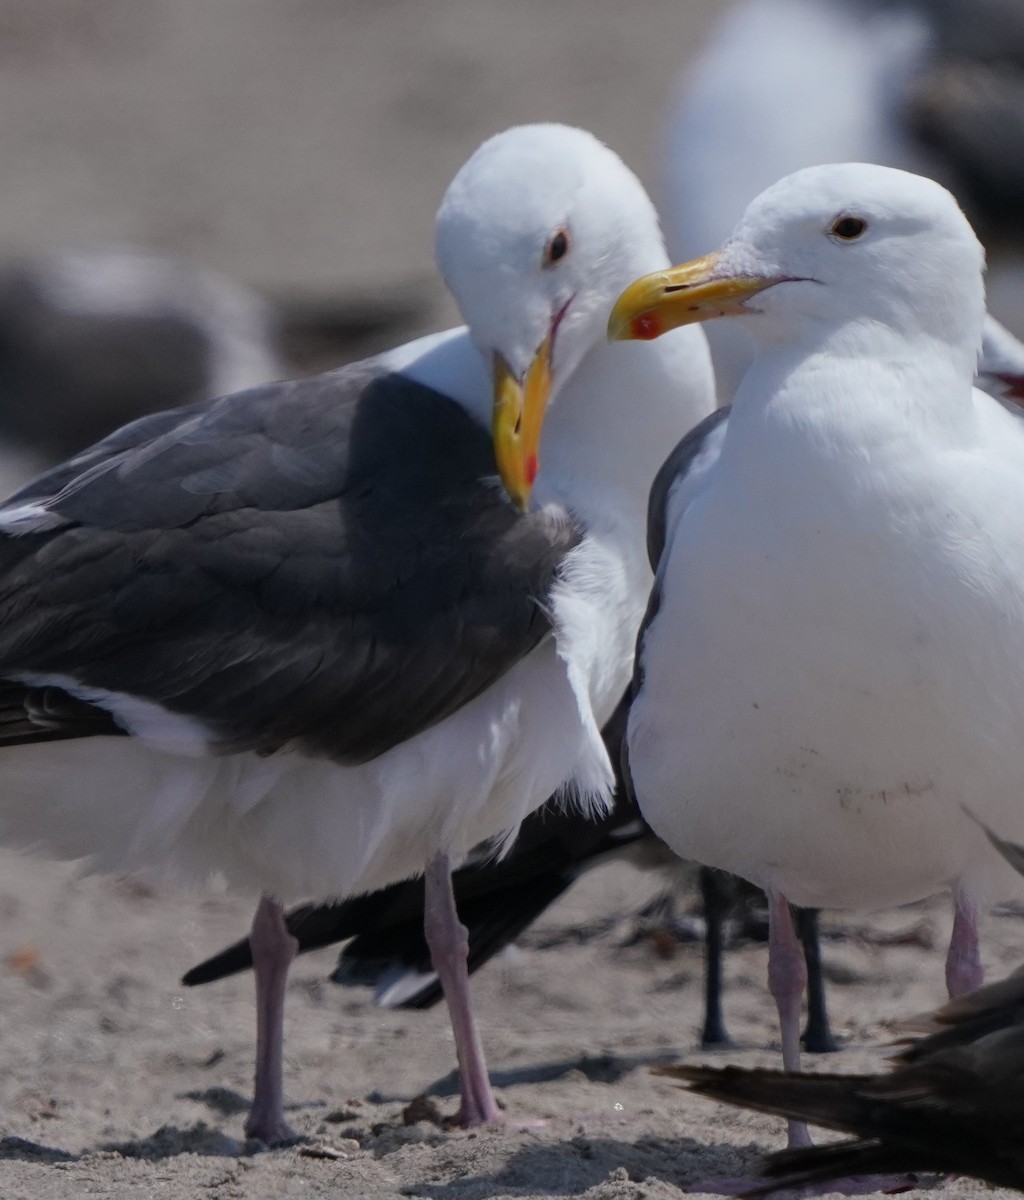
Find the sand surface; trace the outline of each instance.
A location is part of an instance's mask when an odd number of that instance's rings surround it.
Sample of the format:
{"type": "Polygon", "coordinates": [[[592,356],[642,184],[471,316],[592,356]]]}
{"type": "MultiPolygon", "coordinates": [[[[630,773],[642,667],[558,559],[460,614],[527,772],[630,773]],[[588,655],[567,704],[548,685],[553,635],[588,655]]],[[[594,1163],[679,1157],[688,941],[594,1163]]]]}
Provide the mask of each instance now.
{"type": "MultiPolygon", "coordinates": [[[[253,1002],[248,975],[192,991],[178,986],[180,972],[245,929],[252,903],[240,897],[182,895],[113,879],[78,879],[66,868],[5,855],[0,862],[0,1134],[0,1194],[6,1200],[133,1196],[186,1200],[269,1200],[280,1197],[427,1197],[444,1200],[585,1196],[592,1200],[669,1200],[696,1179],[748,1171],[762,1149],[781,1146],[780,1122],[691,1097],[648,1069],[657,1062],[712,1061],[776,1065],[778,1053],[772,1006],[765,989],[766,948],[751,943],[729,953],[727,1014],[736,1051],[703,1056],[696,1048],[702,959],[697,944],[682,944],[667,958],[649,939],[634,941],[636,908],[662,885],[660,876],[622,865],[593,873],[531,929],[514,952],[484,968],[474,979],[490,1066],[509,1120],[506,1128],[450,1132],[440,1122],[455,1110],[452,1043],[443,1007],[420,1014],[374,1009],[367,992],[325,982],[334,960],[330,950],[303,957],[292,971],[287,1010],[286,1087],[292,1123],[310,1140],[303,1146],[270,1151],[241,1139],[253,1054],[253,1002]]],[[[831,1008],[843,1053],[811,1060],[811,1069],[859,1070],[880,1066],[896,1020],[932,1006],[942,998],[942,947],[948,928],[946,905],[937,902],[873,918],[825,922],[831,1008]],[[876,932],[911,930],[910,944],[877,945],[876,932]]],[[[1024,931],[1019,916],[990,918],[985,960],[994,975],[1019,963],[1024,931]]],[[[934,1196],[1004,1195],[978,1184],[927,1180],[934,1196]]]]}

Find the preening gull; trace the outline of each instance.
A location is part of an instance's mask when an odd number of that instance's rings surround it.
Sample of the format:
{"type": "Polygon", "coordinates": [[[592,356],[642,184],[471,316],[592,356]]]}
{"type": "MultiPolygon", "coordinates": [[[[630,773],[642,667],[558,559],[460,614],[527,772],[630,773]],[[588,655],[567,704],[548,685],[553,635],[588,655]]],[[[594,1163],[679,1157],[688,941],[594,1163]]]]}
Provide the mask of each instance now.
{"type": "Polygon", "coordinates": [[[651,521],[658,553],[656,584],[640,639],[628,738],[629,770],[644,817],[678,853],[736,872],[764,887],[771,898],[769,983],[779,1009],[785,1067],[796,1070],[802,969],[786,904],[866,909],[908,902],[948,887],[955,897],[955,922],[945,973],[951,996],[981,983],[976,921],[979,904],[1014,884],[963,807],[1012,838],[1024,832],[1020,795],[1024,746],[1016,731],[1024,681],[1024,534],[1015,518],[1024,497],[1024,424],[1019,411],[972,387],[985,318],[981,247],[953,198],[935,182],[877,165],[849,164],[804,169],[758,196],[721,252],[632,284],[614,309],[610,329],[619,337],[643,337],[719,314],[740,317],[759,346],[731,410],[711,417],[674,452],[655,486],[651,521]]]}
{"type": "Polygon", "coordinates": [[[282,899],[361,893],[426,870],[426,932],[453,1016],[466,1125],[499,1118],[469,1004],[464,937],[452,904],[449,866],[485,837],[514,832],[527,813],[560,789],[600,808],[613,778],[599,731],[624,692],[651,576],[642,551],[646,493],[666,448],[713,405],[709,358],[701,331],[683,331],[663,347],[608,347],[603,336],[611,303],[632,276],[668,265],[653,207],[633,174],[590,134],[552,125],[516,128],[485,143],[454,178],[437,215],[437,261],[469,324],[312,379],[264,387],[134,423],[30,485],[0,509],[0,837],[104,869],[166,872],[199,882],[215,874],[264,894],[253,922],[258,1004],[257,1088],[246,1131],[269,1142],[293,1136],[282,1112],[281,1022],[285,977],[295,946],[282,921],[282,899]]]}

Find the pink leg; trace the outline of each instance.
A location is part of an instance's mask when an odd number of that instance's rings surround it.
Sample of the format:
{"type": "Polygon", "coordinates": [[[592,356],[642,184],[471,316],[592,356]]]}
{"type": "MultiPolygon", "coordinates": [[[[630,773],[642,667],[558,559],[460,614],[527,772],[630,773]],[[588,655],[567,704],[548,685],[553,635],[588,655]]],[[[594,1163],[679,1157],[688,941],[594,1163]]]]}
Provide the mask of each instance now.
{"type": "Polygon", "coordinates": [[[250,937],[256,986],[257,1012],[257,1043],[254,1097],[244,1128],[247,1137],[257,1138],[268,1144],[294,1140],[300,1136],[285,1120],[283,1105],[283,1026],[285,989],[288,971],[298,949],[298,942],[288,931],[284,921],[283,905],[267,896],[260,899],[251,927],[250,937]]]}
{"type": "Polygon", "coordinates": [[[425,936],[449,1009],[459,1064],[462,1098],[456,1121],[464,1127],[503,1121],[503,1115],[498,1107],[489,1081],[481,1042],[472,1011],[467,964],[468,934],[458,917],[451,882],[451,871],[447,855],[438,854],[427,865],[425,879],[425,936]]]}
{"type": "MultiPolygon", "coordinates": [[[[807,981],[806,962],[802,947],[796,933],[789,903],[781,893],[769,893],[769,946],[768,983],[778,1011],[782,1042],[783,1066],[786,1071],[800,1072],[800,1035],[802,1000],[807,981]]],[[[788,1121],[788,1144],[790,1148],[812,1145],[806,1125],[803,1121],[788,1121]]]]}
{"type": "Polygon", "coordinates": [[[945,971],[948,994],[950,998],[961,996],[981,986],[985,977],[980,957],[977,909],[973,902],[957,890],[954,894],[954,923],[946,961],[945,971]]]}
{"type": "MultiPolygon", "coordinates": [[[[786,1071],[800,1072],[800,1034],[802,999],[807,980],[806,960],[796,932],[789,904],[781,894],[768,892],[769,910],[769,949],[768,982],[778,1010],[782,1038],[783,1066],[786,1071]]],[[[824,1185],[808,1187],[799,1193],[803,1198],[837,1191],[847,1195],[863,1195],[880,1191],[902,1191],[916,1184],[916,1180],[908,1181],[908,1177],[872,1176],[833,1180],[824,1185]]],[[[757,1194],[767,1183],[763,1176],[698,1180],[686,1186],[684,1191],[734,1196],[757,1194]]],[[[812,1143],[805,1121],[788,1121],[788,1144],[790,1148],[810,1147],[812,1143]]]]}

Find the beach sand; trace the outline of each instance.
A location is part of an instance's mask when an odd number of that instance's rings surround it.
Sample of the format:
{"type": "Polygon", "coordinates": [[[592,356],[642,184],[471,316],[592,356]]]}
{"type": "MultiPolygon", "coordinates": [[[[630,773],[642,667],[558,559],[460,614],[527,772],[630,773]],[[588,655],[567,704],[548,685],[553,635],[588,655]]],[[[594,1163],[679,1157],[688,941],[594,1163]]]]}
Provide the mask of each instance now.
{"type": "MultiPolygon", "coordinates": [[[[513,950],[484,967],[473,981],[491,1071],[507,1114],[507,1126],[466,1132],[443,1127],[456,1108],[453,1045],[443,1005],[425,1012],[382,1012],[364,989],[340,988],[326,981],[335,958],[329,949],[300,958],[293,969],[287,999],[285,1080],[290,1120],[309,1141],[273,1151],[243,1140],[241,1129],[251,1085],[254,1010],[251,975],[189,990],[176,982],[185,968],[246,930],[253,902],[241,897],[187,895],[109,878],[78,879],[69,869],[6,854],[0,863],[0,1194],[7,1200],[118,1196],[247,1200],[282,1197],[427,1197],[444,1200],[586,1196],[590,1200],[668,1200],[696,1179],[749,1172],[761,1151],[782,1146],[781,1122],[693,1097],[649,1069],[669,1061],[778,1065],[777,1030],[765,984],[766,947],[747,943],[728,953],[727,1017],[737,1049],[708,1055],[696,1049],[701,1007],[700,944],[636,938],[636,910],[665,883],[663,876],[624,865],[602,868],[586,878],[534,926],[513,950]]],[[[825,919],[830,1006],[842,1053],[808,1057],[808,1069],[851,1071],[881,1069],[898,1021],[940,1003],[948,905],[934,901],[890,914],[825,919]],[[909,933],[885,946],[885,932],[909,933]]],[[[988,922],[984,957],[993,977],[1019,964],[1024,931],[1020,916],[993,916],[988,922]]],[[[1003,1196],[979,1183],[927,1181],[936,1197],[1003,1196]]]]}

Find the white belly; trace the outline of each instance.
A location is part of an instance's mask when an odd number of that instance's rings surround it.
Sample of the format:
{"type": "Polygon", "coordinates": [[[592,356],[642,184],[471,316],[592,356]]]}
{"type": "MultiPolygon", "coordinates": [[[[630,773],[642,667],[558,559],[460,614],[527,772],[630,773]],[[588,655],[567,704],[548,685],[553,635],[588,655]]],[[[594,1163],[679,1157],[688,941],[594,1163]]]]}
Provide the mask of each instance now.
{"type": "Polygon", "coordinates": [[[365,765],[342,766],[285,752],[265,759],[249,753],[216,758],[175,754],[146,745],[139,738],[93,738],[13,748],[0,755],[0,839],[64,858],[86,858],[91,869],[167,874],[187,882],[203,882],[219,873],[233,886],[270,892],[281,897],[338,896],[368,890],[421,871],[427,856],[444,849],[457,859],[482,838],[516,828],[522,819],[576,774],[607,781],[610,770],[603,747],[581,720],[580,706],[551,637],[487,691],[442,722],[365,765]]]}
{"type": "Polygon", "coordinates": [[[941,528],[925,513],[901,512],[899,523],[888,520],[884,505],[835,520],[815,521],[813,500],[804,495],[787,510],[755,504],[720,505],[716,496],[688,513],[677,529],[659,612],[644,635],[644,688],[630,719],[630,765],[642,810],[654,828],[681,855],[736,872],[803,905],[868,908],[911,901],[946,886],[961,884],[976,895],[1011,887],[1012,877],[963,810],[965,804],[1005,837],[1024,838],[1024,574],[986,556],[987,546],[971,540],[971,513],[964,508],[961,531],[947,513],[941,528]]]}

